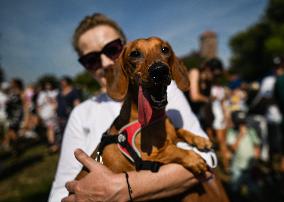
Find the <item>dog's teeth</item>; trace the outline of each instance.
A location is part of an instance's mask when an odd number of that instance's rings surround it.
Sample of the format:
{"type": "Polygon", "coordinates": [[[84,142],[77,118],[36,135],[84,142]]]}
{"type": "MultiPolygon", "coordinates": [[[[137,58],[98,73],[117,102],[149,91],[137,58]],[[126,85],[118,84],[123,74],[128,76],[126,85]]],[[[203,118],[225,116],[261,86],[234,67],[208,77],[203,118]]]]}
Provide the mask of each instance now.
{"type": "Polygon", "coordinates": [[[154,96],[151,95],[151,98],[154,103],[158,103],[160,102],[156,100],[154,96]]]}
{"type": "Polygon", "coordinates": [[[166,100],[165,96],[161,101],[161,102],[165,102],[166,100]]]}
{"type": "Polygon", "coordinates": [[[153,102],[158,104],[162,102],[165,102],[166,101],[166,97],[165,95],[161,101],[157,100],[156,100],[154,96],[150,95],[151,98],[153,102]]]}

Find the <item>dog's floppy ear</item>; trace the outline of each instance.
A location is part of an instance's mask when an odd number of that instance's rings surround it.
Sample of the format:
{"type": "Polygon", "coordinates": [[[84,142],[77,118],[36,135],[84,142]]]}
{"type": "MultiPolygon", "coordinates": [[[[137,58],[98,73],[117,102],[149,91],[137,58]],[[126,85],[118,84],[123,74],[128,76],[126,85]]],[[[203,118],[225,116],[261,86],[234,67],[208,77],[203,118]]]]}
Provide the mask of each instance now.
{"type": "Polygon", "coordinates": [[[174,80],[176,81],[178,88],[182,90],[183,91],[187,91],[189,88],[190,83],[187,75],[187,70],[184,64],[178,59],[173,51],[172,50],[172,54],[170,59],[170,63],[171,73],[174,80]]]}
{"type": "Polygon", "coordinates": [[[124,68],[124,64],[123,59],[125,54],[125,47],[119,58],[116,60],[115,65],[114,65],[106,70],[107,90],[108,95],[113,99],[117,101],[122,101],[125,99],[128,89],[128,78],[126,75],[124,68]]]}

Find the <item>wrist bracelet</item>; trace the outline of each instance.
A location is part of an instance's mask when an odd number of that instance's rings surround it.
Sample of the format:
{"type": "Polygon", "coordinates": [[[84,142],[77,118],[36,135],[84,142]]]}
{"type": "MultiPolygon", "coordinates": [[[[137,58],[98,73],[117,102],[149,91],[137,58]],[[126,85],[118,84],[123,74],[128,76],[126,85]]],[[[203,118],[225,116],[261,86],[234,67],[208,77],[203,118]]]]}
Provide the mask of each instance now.
{"type": "Polygon", "coordinates": [[[129,178],[128,180],[129,176],[128,174],[125,170],[124,172],[126,179],[128,190],[130,201],[133,202],[133,199],[131,195],[132,193],[132,189],[129,182],[129,178]]]}

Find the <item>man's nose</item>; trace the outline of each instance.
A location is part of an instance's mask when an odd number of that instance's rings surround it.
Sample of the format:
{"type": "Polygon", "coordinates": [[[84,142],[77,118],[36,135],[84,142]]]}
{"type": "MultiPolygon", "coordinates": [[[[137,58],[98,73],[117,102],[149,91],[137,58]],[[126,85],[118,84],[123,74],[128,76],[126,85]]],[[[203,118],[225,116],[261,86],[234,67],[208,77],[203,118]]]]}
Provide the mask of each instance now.
{"type": "Polygon", "coordinates": [[[114,61],[105,55],[103,54],[101,54],[101,62],[102,68],[107,68],[112,65],[114,65],[114,61]]]}

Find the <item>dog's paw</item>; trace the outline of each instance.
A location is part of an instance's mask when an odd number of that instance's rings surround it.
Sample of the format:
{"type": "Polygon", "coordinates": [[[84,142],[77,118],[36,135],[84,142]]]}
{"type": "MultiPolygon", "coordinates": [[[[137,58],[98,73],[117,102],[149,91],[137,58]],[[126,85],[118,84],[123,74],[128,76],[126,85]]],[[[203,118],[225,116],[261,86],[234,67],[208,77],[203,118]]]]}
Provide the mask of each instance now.
{"type": "Polygon", "coordinates": [[[185,165],[183,166],[190,170],[193,174],[198,175],[207,171],[207,165],[205,161],[196,153],[192,151],[187,151],[189,152],[187,156],[185,157],[184,161],[185,165]]]}
{"type": "Polygon", "coordinates": [[[209,150],[211,149],[213,145],[211,141],[209,139],[202,137],[198,136],[194,136],[193,139],[193,145],[197,147],[198,149],[203,150],[209,150]]]}

